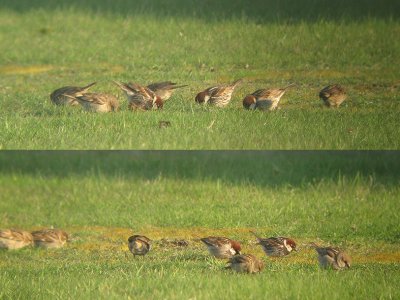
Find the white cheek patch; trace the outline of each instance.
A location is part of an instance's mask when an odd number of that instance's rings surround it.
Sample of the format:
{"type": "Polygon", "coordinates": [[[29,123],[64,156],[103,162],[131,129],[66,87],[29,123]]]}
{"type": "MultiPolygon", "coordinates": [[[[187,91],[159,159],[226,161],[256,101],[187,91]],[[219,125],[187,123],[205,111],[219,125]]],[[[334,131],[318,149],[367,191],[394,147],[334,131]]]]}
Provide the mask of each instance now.
{"type": "Polygon", "coordinates": [[[211,96],[206,95],[208,96],[205,96],[204,101],[204,103],[207,103],[209,101],[210,97],[211,96]]]}
{"type": "Polygon", "coordinates": [[[230,248],[229,251],[232,255],[235,255],[236,253],[236,251],[232,248],[230,248]]]}
{"type": "Polygon", "coordinates": [[[284,240],[284,245],[286,249],[290,252],[292,251],[292,247],[291,246],[287,244],[286,240],[284,240]]]}

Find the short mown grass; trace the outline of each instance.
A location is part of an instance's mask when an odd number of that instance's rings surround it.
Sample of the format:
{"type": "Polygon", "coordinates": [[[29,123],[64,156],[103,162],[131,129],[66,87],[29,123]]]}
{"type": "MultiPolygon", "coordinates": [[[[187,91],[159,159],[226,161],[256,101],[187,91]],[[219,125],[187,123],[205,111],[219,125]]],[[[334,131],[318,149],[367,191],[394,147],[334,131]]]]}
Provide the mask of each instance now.
{"type": "Polygon", "coordinates": [[[4,149],[362,149],[399,149],[399,69],[400,55],[398,3],[393,0],[379,1],[314,1],[310,0],[262,1],[216,1],[125,1],[43,1],[2,1],[0,12],[0,76],[0,119],[3,127],[0,133],[0,147],[4,149]],[[49,101],[49,94],[56,88],[67,85],[84,85],[93,81],[99,82],[93,90],[118,95],[122,104],[121,112],[108,115],[96,115],[85,113],[79,108],[55,108],[49,101]],[[135,81],[142,84],[164,80],[171,80],[190,86],[177,92],[161,112],[128,112],[125,97],[110,80],[135,81]],[[282,98],[281,110],[271,113],[248,112],[242,109],[241,100],[247,94],[259,88],[280,87],[293,82],[298,84],[282,98]],[[210,109],[199,107],[193,102],[196,93],[212,85],[229,82],[238,78],[246,79],[234,94],[232,102],[226,109],[210,109]],[[318,96],[319,89],[334,82],[344,85],[348,92],[348,99],[339,110],[322,109],[318,96]],[[158,129],[159,120],[171,121],[171,128],[158,129]]]}
{"type": "Polygon", "coordinates": [[[398,289],[400,254],[399,249],[399,158],[395,152],[123,152],[4,152],[0,153],[0,228],[17,227],[30,230],[52,226],[68,230],[72,239],[65,248],[57,250],[25,249],[18,251],[0,251],[0,299],[88,298],[113,299],[142,297],[156,299],[264,298],[339,299],[367,298],[394,299],[399,297],[398,289]],[[224,270],[225,262],[212,259],[198,239],[208,235],[220,235],[232,237],[242,242],[244,253],[253,253],[265,261],[266,269],[259,275],[240,275],[224,270]],[[319,270],[314,251],[307,246],[312,241],[325,245],[337,245],[347,250],[354,259],[352,269],[340,272],[319,270]],[[298,243],[300,251],[282,259],[270,259],[264,256],[249,230],[255,230],[263,236],[278,235],[292,236],[298,243]],[[154,240],[152,251],[145,257],[134,258],[128,251],[126,240],[133,233],[145,234],[154,240]],[[175,247],[162,239],[187,239],[189,247],[175,247]]]}

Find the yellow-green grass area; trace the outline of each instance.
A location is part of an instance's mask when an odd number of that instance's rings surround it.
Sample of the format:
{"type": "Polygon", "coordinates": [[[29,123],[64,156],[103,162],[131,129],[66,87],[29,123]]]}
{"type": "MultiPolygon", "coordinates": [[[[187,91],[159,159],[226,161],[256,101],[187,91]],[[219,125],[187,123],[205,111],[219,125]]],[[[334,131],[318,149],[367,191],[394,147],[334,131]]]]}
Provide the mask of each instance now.
{"type": "Polygon", "coordinates": [[[125,299],[141,297],[155,299],[265,298],[280,299],[349,299],[360,298],[395,299],[399,297],[398,287],[400,259],[399,244],[399,156],[397,152],[101,152],[0,152],[0,228],[19,228],[30,230],[52,227],[65,229],[70,235],[70,241],[64,248],[51,250],[27,248],[16,251],[0,250],[0,299],[89,298],[125,299]],[[237,274],[225,269],[226,261],[212,258],[198,239],[207,235],[226,236],[242,242],[243,253],[252,253],[263,260],[267,266],[259,275],[237,274]],[[352,268],[342,271],[320,270],[315,251],[308,246],[312,243],[337,246],[347,251],[353,258],[352,268]],[[266,237],[279,235],[291,237],[297,241],[299,250],[281,259],[265,257],[250,230],[266,237]],[[143,234],[153,239],[151,252],[145,257],[133,257],[127,248],[127,238],[133,234],[143,234]],[[188,246],[175,246],[173,241],[183,239],[188,242],[188,246]]]}
{"type": "Polygon", "coordinates": [[[251,6],[244,0],[226,1],[141,0],[95,1],[6,1],[1,1],[0,16],[0,119],[2,126],[0,133],[0,148],[5,149],[322,149],[399,149],[399,88],[400,82],[399,5],[396,0],[374,1],[335,1],[319,0],[252,1],[251,6]],[[79,107],[56,108],[49,102],[49,94],[58,87],[69,85],[85,85],[94,81],[99,82],[92,91],[112,93],[120,98],[121,112],[105,115],[87,114],[79,107]],[[111,80],[134,81],[142,84],[167,80],[190,85],[177,91],[160,112],[128,112],[126,98],[111,80]],[[282,99],[279,110],[272,113],[251,112],[243,110],[241,102],[244,96],[260,88],[282,87],[290,83],[296,84],[282,99]],[[203,108],[195,104],[194,97],[198,92],[210,86],[230,82],[238,78],[245,79],[233,95],[232,102],[224,109],[203,108]],[[332,83],[340,83],[347,89],[348,99],[337,111],[323,108],[317,95],[321,88],[332,83]],[[171,127],[159,129],[159,121],[171,121],[171,127]]]}

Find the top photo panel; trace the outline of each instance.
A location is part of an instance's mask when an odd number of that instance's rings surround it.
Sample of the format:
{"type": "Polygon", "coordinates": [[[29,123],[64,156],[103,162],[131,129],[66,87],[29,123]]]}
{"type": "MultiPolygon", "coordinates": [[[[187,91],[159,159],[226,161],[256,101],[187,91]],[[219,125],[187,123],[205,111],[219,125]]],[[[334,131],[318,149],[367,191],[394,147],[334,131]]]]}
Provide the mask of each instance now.
{"type": "Polygon", "coordinates": [[[192,149],[196,150],[217,149],[233,150],[250,149],[306,149],[361,150],[400,149],[400,2],[396,0],[251,0],[86,0],[35,0],[0,0],[0,149],[192,149]]]}

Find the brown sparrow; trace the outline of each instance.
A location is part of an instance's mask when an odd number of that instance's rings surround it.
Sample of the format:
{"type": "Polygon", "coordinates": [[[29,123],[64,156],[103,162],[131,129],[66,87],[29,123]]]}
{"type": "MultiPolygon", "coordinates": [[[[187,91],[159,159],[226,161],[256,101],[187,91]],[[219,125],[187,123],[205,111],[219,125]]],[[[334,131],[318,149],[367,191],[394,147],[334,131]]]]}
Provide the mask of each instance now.
{"type": "Polygon", "coordinates": [[[298,251],[296,249],[296,244],[292,239],[284,237],[278,237],[262,238],[258,236],[255,232],[251,231],[251,233],[255,235],[258,241],[259,246],[260,245],[267,256],[272,256],[276,257],[285,256],[287,255],[294,250],[294,251],[298,251]]]}
{"type": "Polygon", "coordinates": [[[68,235],[65,231],[58,229],[43,229],[45,230],[33,231],[32,234],[35,246],[47,248],[59,248],[63,247],[68,240],[68,235]]]}
{"type": "Polygon", "coordinates": [[[288,88],[293,86],[295,84],[291,84],[283,88],[277,89],[260,89],[247,96],[243,99],[243,106],[245,109],[249,109],[253,110],[257,109],[262,110],[267,110],[271,111],[276,109],[282,96],[283,96],[288,88]]]}
{"type": "Polygon", "coordinates": [[[57,89],[50,94],[50,98],[53,103],[57,105],[70,105],[72,106],[79,105],[78,101],[72,97],[68,97],[67,95],[72,96],[80,96],[88,92],[89,88],[96,84],[96,82],[94,82],[84,87],[80,87],[68,86],[57,89]]]}
{"type": "Polygon", "coordinates": [[[224,258],[229,258],[237,254],[240,254],[241,249],[241,245],[238,242],[225,237],[216,237],[210,236],[205,238],[201,238],[201,241],[207,246],[209,253],[217,258],[226,259],[224,258]]]}
{"type": "Polygon", "coordinates": [[[237,272],[244,273],[256,273],[261,271],[264,267],[264,263],[256,257],[254,255],[248,254],[244,254],[242,255],[236,255],[230,258],[229,260],[227,268],[231,268],[237,272]]]}
{"type": "Polygon", "coordinates": [[[134,256],[139,255],[145,256],[150,250],[151,248],[151,240],[145,236],[141,235],[134,235],[128,238],[128,247],[130,251],[134,256]]]}
{"type": "Polygon", "coordinates": [[[118,99],[114,96],[109,94],[97,93],[87,93],[82,95],[66,96],[74,99],[79,102],[86,111],[93,112],[100,112],[98,113],[107,112],[114,112],[118,110],[119,106],[118,99]]]}
{"type": "Polygon", "coordinates": [[[170,81],[165,81],[167,82],[159,82],[150,84],[146,87],[148,88],[154,92],[158,97],[160,97],[163,102],[167,101],[172,95],[174,90],[178,88],[186,87],[188,85],[180,85],[178,86],[177,84],[170,81]]]}
{"type": "Polygon", "coordinates": [[[334,84],[326,87],[321,90],[319,94],[320,99],[322,100],[327,107],[339,107],[340,105],[347,97],[346,93],[343,87],[338,84],[334,84]]]}
{"type": "Polygon", "coordinates": [[[200,104],[206,104],[213,105],[217,107],[224,107],[228,105],[231,99],[232,94],[235,88],[243,79],[239,79],[229,85],[220,86],[216,86],[210,87],[203,91],[197,94],[195,101],[200,104]]]}
{"type": "Polygon", "coordinates": [[[21,230],[13,229],[3,229],[5,230],[0,230],[0,248],[14,250],[14,249],[18,249],[31,245],[33,245],[33,238],[30,232],[21,230]]]}
{"type": "Polygon", "coordinates": [[[327,247],[320,247],[315,244],[316,243],[311,243],[312,247],[317,251],[318,255],[319,265],[320,263],[321,268],[333,268],[334,270],[338,270],[346,268],[350,268],[351,264],[351,257],[344,252],[338,249],[339,248],[327,247]]]}
{"type": "Polygon", "coordinates": [[[163,106],[163,102],[161,98],[157,94],[147,87],[134,83],[123,83],[115,81],[113,82],[120,87],[126,94],[128,101],[128,108],[131,110],[138,110],[136,109],[144,110],[161,109],[163,106]]]}

